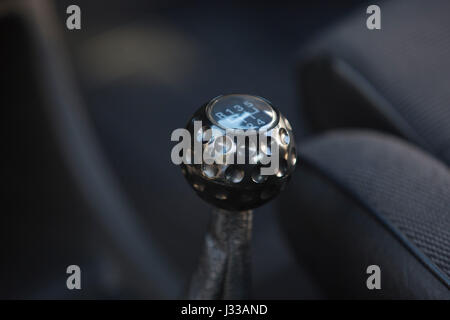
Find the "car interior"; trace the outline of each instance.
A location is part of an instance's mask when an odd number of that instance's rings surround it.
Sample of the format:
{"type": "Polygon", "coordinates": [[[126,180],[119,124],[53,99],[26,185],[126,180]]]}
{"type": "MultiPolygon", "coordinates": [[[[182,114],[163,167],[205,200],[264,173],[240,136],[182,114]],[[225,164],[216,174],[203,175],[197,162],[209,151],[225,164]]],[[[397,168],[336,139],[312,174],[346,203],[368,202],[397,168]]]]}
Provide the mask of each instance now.
{"type": "Polygon", "coordinates": [[[250,254],[251,269],[244,275],[253,299],[450,299],[450,1],[388,0],[376,2],[381,10],[381,30],[369,30],[366,24],[370,2],[361,0],[279,1],[257,3],[249,1],[129,1],[7,0],[0,2],[0,72],[3,139],[3,197],[1,223],[0,299],[184,299],[203,254],[202,250],[211,217],[212,205],[197,195],[171,158],[173,130],[184,127],[197,109],[215,97],[227,94],[249,94],[266,98],[291,122],[298,162],[288,184],[275,199],[254,210],[250,254]],[[80,266],[82,274],[82,290],[67,290],[68,265],[80,266]],[[74,3],[81,9],[81,30],[67,29],[68,7],[74,3]],[[381,271],[381,290],[368,290],[368,266],[377,265],[381,271]]]}

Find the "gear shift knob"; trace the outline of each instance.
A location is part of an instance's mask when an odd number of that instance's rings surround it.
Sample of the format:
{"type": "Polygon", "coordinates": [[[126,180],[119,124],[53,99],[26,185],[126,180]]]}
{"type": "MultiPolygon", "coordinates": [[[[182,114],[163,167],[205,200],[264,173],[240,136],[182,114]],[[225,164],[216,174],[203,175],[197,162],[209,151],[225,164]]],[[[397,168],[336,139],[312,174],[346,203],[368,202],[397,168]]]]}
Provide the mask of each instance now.
{"type": "Polygon", "coordinates": [[[261,97],[243,94],[231,94],[217,97],[199,108],[186,126],[191,140],[190,147],[183,151],[182,171],[187,180],[201,198],[215,206],[205,240],[205,245],[197,270],[192,279],[188,293],[189,299],[239,299],[248,298],[250,290],[250,245],[252,225],[252,209],[264,204],[282,191],[294,170],[296,163],[296,152],[292,129],[287,119],[268,101],[261,97]]]}
{"type": "Polygon", "coordinates": [[[183,173],[190,184],[201,198],[219,208],[236,211],[252,209],[258,207],[275,197],[285,186],[294,170],[296,162],[296,152],[292,129],[287,119],[268,101],[261,97],[243,94],[231,94],[217,97],[202,106],[193,116],[187,124],[187,129],[193,138],[192,145],[182,166],[183,173]],[[260,170],[264,168],[269,169],[272,165],[273,174],[265,174],[260,170]],[[200,161],[193,161],[196,156],[204,156],[200,161]],[[210,163],[205,162],[205,154],[210,158],[210,163]]]}

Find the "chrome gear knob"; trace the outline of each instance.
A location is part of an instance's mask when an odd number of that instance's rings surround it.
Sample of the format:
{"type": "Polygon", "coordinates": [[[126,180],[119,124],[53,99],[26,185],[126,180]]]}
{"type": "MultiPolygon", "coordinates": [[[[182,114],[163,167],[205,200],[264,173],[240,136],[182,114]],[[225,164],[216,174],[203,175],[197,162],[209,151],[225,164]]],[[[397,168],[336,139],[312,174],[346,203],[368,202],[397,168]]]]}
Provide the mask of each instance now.
{"type": "Polygon", "coordinates": [[[230,94],[216,97],[198,109],[189,121],[186,127],[192,138],[191,147],[183,156],[182,171],[187,180],[201,198],[219,208],[231,211],[240,211],[252,209],[258,207],[272,199],[283,190],[295,168],[297,158],[292,128],[287,119],[266,99],[256,96],[244,94],[230,94]]]}

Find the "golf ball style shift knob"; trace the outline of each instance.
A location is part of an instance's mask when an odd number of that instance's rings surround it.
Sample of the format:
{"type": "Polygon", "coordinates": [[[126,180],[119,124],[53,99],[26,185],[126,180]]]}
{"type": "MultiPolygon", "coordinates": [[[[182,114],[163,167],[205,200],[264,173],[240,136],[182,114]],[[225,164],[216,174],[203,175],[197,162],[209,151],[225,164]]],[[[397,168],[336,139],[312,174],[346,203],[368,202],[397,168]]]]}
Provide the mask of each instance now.
{"type": "Polygon", "coordinates": [[[256,96],[244,94],[230,94],[216,97],[198,109],[188,123],[186,128],[192,137],[191,147],[183,156],[182,171],[188,181],[200,197],[219,208],[231,211],[240,211],[252,209],[260,206],[275,197],[285,186],[295,168],[297,157],[292,129],[287,119],[266,99],[256,96]]]}

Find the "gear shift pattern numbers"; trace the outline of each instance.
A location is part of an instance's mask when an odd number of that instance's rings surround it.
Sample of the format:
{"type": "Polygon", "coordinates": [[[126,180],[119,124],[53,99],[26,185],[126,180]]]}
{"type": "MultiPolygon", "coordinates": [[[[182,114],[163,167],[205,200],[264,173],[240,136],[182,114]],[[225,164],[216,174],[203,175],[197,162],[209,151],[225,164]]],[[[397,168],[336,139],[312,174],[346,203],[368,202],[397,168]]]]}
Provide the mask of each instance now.
{"type": "Polygon", "coordinates": [[[224,129],[238,129],[243,130],[254,129],[252,130],[269,129],[276,122],[277,118],[276,112],[274,110],[266,100],[260,97],[247,95],[230,94],[232,95],[220,96],[212,100],[207,109],[208,116],[211,121],[224,129]]]}

